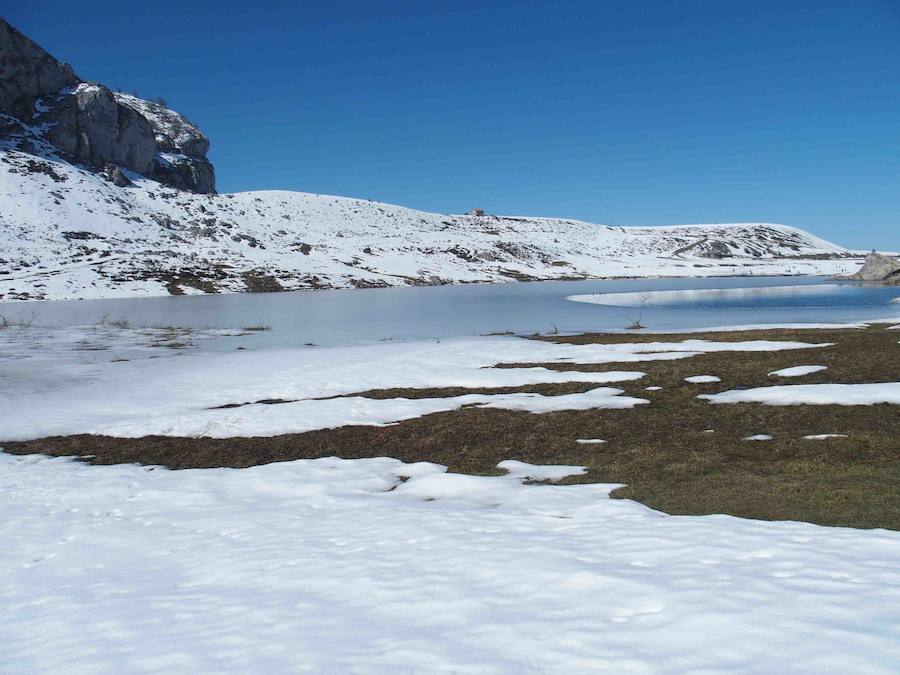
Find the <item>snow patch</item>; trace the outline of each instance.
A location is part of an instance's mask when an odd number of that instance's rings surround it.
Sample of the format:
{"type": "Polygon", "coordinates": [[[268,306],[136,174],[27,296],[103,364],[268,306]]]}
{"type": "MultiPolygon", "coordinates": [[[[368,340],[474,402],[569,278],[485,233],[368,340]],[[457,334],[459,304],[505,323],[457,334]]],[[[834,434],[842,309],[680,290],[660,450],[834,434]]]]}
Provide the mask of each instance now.
{"type": "Polygon", "coordinates": [[[792,377],[802,376],[825,370],[827,370],[827,366],[815,365],[809,365],[807,366],[797,366],[785,368],[768,373],[769,376],[792,377]]]}
{"type": "Polygon", "coordinates": [[[497,464],[497,468],[506,470],[509,476],[523,480],[536,480],[557,481],[567,477],[581,475],[587,472],[587,468],[580,466],[550,465],[536,465],[514,460],[504,460],[497,464]]]}
{"type": "Polygon", "coordinates": [[[785,385],[755,388],[743,390],[732,390],[716,394],[699,395],[698,398],[706,399],[715,404],[732,403],[760,403],[768,405],[849,405],[900,404],[900,382],[888,382],[884,383],[850,384],[825,384],[785,385]]]}

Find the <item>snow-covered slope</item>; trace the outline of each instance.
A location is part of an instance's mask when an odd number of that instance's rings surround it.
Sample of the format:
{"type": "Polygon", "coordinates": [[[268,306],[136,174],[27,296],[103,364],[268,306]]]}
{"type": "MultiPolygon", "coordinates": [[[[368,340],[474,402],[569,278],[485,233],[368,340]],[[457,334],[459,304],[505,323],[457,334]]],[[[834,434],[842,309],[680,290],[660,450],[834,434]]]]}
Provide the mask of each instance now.
{"type": "Polygon", "coordinates": [[[604,277],[838,273],[855,271],[860,261],[846,250],[795,228],[769,224],[703,225],[651,228],[610,227],[564,219],[516,217],[440,215],[366,200],[280,191],[204,195],[175,190],[133,173],[131,187],[118,187],[96,172],[85,171],[56,157],[50,148],[31,154],[0,146],[0,300],[51,299],[217,292],[604,277]]]}

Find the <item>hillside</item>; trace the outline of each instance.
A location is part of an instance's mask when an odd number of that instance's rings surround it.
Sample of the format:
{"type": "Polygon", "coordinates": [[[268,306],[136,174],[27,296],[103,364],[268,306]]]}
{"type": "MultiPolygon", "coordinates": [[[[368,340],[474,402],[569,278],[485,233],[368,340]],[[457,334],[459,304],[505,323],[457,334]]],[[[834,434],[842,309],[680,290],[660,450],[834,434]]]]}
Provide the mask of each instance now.
{"type": "Polygon", "coordinates": [[[203,195],[174,189],[129,172],[130,186],[121,188],[99,175],[59,160],[6,149],[0,151],[0,299],[13,300],[351,287],[602,277],[830,273],[854,269],[859,264],[844,249],[787,226],[759,224],[633,228],[611,227],[564,219],[511,217],[440,215],[364,200],[280,191],[203,195]]]}
{"type": "Polygon", "coordinates": [[[854,271],[859,263],[847,250],[791,227],[767,224],[705,225],[653,228],[611,227],[555,218],[441,215],[364,200],[276,191],[216,195],[214,169],[206,156],[210,142],[195,125],[160,102],[147,101],[86,80],[0,18],[0,192],[0,300],[56,299],[118,296],[384,286],[606,277],[832,273],[854,271]]]}

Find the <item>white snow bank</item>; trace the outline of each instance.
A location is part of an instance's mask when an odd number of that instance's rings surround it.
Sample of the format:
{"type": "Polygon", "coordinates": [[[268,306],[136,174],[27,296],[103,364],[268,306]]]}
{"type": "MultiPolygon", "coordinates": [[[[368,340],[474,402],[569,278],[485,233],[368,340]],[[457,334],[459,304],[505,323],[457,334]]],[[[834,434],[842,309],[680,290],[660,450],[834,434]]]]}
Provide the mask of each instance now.
{"type": "Polygon", "coordinates": [[[602,439],[596,438],[592,438],[590,439],[576,439],[575,443],[582,444],[603,444],[607,442],[602,439]]]}
{"type": "Polygon", "coordinates": [[[803,436],[803,439],[810,440],[824,440],[834,438],[845,438],[848,436],[844,434],[816,434],[810,435],[803,436]]]}
{"type": "Polygon", "coordinates": [[[710,375],[699,375],[695,376],[690,376],[685,378],[685,381],[689,383],[713,383],[722,381],[719,377],[710,375]]]}
{"type": "Polygon", "coordinates": [[[607,499],[611,485],[523,485],[517,476],[481,477],[449,475],[437,464],[404,464],[392,459],[295,461],[245,469],[171,471],[130,465],[92,466],[68,460],[0,455],[0,638],[0,672],[310,672],[335,673],[432,672],[522,673],[779,672],[790,662],[810,671],[889,673],[900,661],[895,628],[900,622],[900,533],[738,519],[725,516],[669,517],[632,502],[607,499]]]}
{"type": "Polygon", "coordinates": [[[807,366],[795,366],[781,369],[768,373],[769,376],[792,377],[802,376],[822,371],[827,369],[827,366],[817,365],[809,365],[807,366]]]}
{"type": "Polygon", "coordinates": [[[773,436],[766,434],[757,434],[753,435],[747,436],[741,440],[748,441],[768,441],[773,440],[773,436]]]}
{"type": "Polygon", "coordinates": [[[732,390],[716,394],[701,395],[697,398],[707,399],[712,403],[761,403],[769,405],[794,405],[798,404],[817,405],[835,404],[840,405],[869,405],[885,403],[900,404],[900,382],[887,382],[885,383],[853,384],[825,384],[785,385],[755,388],[743,390],[732,390]]]}

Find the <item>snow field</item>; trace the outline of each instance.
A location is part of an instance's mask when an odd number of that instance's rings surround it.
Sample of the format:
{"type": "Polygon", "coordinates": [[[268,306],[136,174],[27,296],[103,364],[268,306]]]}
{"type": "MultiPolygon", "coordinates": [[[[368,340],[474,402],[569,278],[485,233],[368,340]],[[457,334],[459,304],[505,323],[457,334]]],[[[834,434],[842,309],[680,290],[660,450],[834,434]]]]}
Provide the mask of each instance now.
{"type": "Polygon", "coordinates": [[[389,459],[295,461],[239,470],[217,469],[175,471],[130,465],[92,466],[65,459],[0,456],[0,570],[0,672],[346,672],[351,673],[422,672],[534,673],[781,672],[790,663],[805,671],[892,673],[900,662],[896,627],[900,621],[900,533],[823,527],[793,522],[763,522],[723,516],[669,517],[633,502],[607,499],[613,485],[522,485],[522,476],[556,478],[581,469],[508,464],[510,476],[484,477],[448,474],[437,464],[406,464],[389,459]]]}

